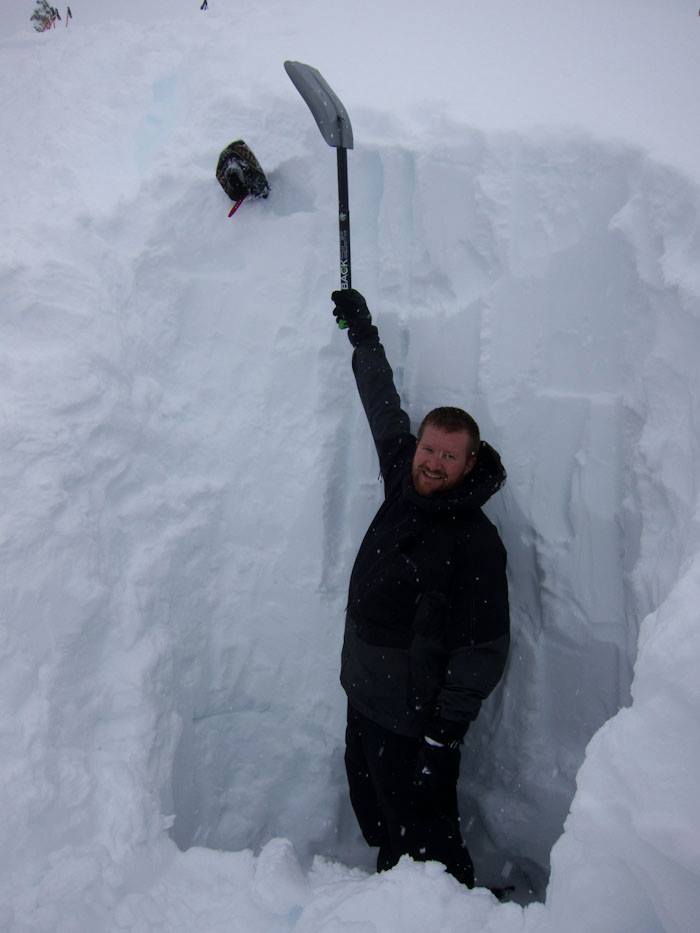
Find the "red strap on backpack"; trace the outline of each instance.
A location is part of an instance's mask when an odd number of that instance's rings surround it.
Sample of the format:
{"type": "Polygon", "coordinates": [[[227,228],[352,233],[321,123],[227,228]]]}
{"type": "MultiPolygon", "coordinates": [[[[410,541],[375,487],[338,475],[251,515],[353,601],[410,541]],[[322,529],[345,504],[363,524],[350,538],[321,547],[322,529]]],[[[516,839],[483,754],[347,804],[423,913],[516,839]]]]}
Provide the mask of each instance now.
{"type": "Polygon", "coordinates": [[[229,218],[233,216],[245,199],[247,195],[245,195],[236,201],[231,209],[228,214],[229,218]]]}

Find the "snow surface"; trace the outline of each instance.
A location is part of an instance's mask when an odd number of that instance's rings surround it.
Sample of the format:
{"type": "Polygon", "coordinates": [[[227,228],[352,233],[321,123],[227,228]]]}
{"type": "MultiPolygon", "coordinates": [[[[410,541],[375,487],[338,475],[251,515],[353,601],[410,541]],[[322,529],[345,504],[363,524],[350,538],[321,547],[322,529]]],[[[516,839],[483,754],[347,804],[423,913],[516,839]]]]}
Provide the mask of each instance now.
{"type": "Polygon", "coordinates": [[[15,931],[206,931],[344,933],[451,931],[691,931],[700,915],[699,683],[700,517],[697,471],[700,437],[700,134],[695,120],[700,18],[688,2],[443,3],[440,15],[416,3],[211,3],[205,15],[197,2],[74,2],[71,26],[37,36],[28,22],[32,4],[16,1],[5,14],[0,181],[2,627],[0,638],[0,928],[15,931]],[[354,280],[374,308],[406,407],[415,421],[433,404],[461,404],[472,410],[509,469],[509,483],[489,509],[509,549],[514,644],[506,678],[467,737],[463,757],[460,805],[481,884],[515,883],[518,904],[499,904],[486,889],[464,890],[436,864],[403,863],[377,876],[347,802],[342,763],[344,703],[337,679],[344,598],[354,552],[381,495],[374,452],[353,387],[346,337],[333,327],[328,296],[338,276],[335,160],[281,66],[287,57],[317,65],[349,108],[357,144],[349,156],[354,280]],[[268,201],[244,205],[233,221],[213,173],[220,148],[241,135],[254,148],[274,187],[268,201]]]}

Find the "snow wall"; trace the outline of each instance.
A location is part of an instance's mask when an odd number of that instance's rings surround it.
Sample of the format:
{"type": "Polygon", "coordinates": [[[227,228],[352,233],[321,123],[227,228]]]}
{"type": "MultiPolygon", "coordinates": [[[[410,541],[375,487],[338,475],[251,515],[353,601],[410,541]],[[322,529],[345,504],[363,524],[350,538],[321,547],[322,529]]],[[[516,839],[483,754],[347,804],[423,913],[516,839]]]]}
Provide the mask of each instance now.
{"type": "MultiPolygon", "coordinates": [[[[174,846],[256,851],[278,835],[293,841],[304,872],[317,855],[372,869],[346,800],[342,761],[344,701],[336,678],[346,586],[354,551],[381,497],[375,458],[350,373],[350,347],[329,316],[336,258],[335,161],[290,94],[202,94],[212,74],[195,70],[182,48],[144,58],[144,38],[124,28],[120,42],[86,43],[52,79],[34,121],[7,127],[14,158],[2,181],[3,216],[17,219],[2,253],[2,640],[2,923],[16,930],[135,929],[162,864],[190,865],[189,883],[234,869],[204,853],[178,857],[174,846]],[[234,125],[268,169],[274,195],[226,220],[227,201],[213,179],[213,166],[234,125]],[[27,191],[27,182],[50,163],[62,185],[27,191]],[[122,68],[126,47],[129,79],[117,87],[97,77],[122,68]],[[73,94],[87,72],[96,79],[86,99],[73,94]]],[[[405,405],[415,422],[436,403],[470,408],[509,469],[509,484],[489,510],[509,549],[514,641],[507,675],[467,738],[462,767],[462,810],[484,884],[508,877],[542,897],[555,841],[547,906],[492,907],[494,929],[562,929],[559,918],[586,911],[585,930],[683,930],[698,910],[698,806],[691,769],[697,762],[697,600],[700,583],[697,485],[700,319],[698,188],[631,147],[569,133],[487,134],[437,117],[410,131],[369,107],[352,117],[364,130],[350,167],[354,278],[374,309],[405,405]]],[[[16,91],[55,61],[57,45],[33,59],[17,54],[16,91]]],[[[293,929],[327,930],[318,904],[293,929]]],[[[281,915],[297,902],[283,899],[267,907],[281,915]]]]}

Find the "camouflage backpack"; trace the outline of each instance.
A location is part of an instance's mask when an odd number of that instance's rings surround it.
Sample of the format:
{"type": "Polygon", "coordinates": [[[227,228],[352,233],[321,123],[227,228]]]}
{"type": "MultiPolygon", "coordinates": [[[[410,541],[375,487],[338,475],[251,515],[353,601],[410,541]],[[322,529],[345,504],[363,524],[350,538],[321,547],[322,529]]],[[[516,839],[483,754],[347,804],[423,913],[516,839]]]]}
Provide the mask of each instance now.
{"type": "Polygon", "coordinates": [[[216,176],[224,190],[232,200],[237,202],[248,196],[267,198],[270,190],[270,186],[260,165],[253,153],[243,140],[237,140],[228,145],[220,154],[216,170],[216,176]]]}

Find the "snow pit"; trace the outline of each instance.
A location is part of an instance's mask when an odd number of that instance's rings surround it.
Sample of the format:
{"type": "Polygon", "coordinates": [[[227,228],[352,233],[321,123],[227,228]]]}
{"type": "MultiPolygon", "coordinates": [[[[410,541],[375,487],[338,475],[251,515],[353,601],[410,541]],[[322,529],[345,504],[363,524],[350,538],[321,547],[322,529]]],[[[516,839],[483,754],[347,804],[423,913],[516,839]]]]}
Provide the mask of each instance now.
{"type": "MultiPolygon", "coordinates": [[[[658,474],[659,459],[694,416],[698,333],[694,299],[661,272],[670,232],[653,208],[663,196],[664,214],[687,204],[688,191],[670,172],[648,165],[638,153],[578,138],[489,138],[455,128],[451,144],[424,151],[380,145],[356,158],[354,173],[355,255],[408,408],[417,423],[426,409],[441,402],[468,405],[506,460],[510,484],[489,510],[502,530],[509,552],[515,638],[507,679],[468,736],[463,763],[462,805],[472,844],[492,881],[515,866],[542,895],[551,846],[561,833],[587,743],[600,726],[628,702],[639,623],[667,594],[679,574],[694,492],[694,439],[676,453],[671,483],[658,474]],[[670,320],[683,338],[675,341],[666,333],[670,320]]],[[[280,359],[260,345],[241,378],[245,384],[264,353],[271,383],[293,387],[294,400],[283,408],[263,462],[273,461],[276,432],[301,441],[304,451],[286,450],[283,472],[302,456],[283,483],[302,482],[298,497],[263,504],[250,489],[231,509],[230,528],[257,510],[244,534],[246,583],[234,611],[246,620],[214,626],[210,616],[196,633],[184,682],[194,685],[177,706],[186,712],[174,773],[174,837],[182,847],[257,848],[276,833],[292,838],[305,863],[315,852],[371,867],[345,802],[341,758],[343,699],[335,683],[346,582],[357,542],[380,498],[374,456],[348,370],[349,352],[341,335],[323,332],[314,321],[327,302],[322,279],[299,333],[287,322],[279,329],[280,359]]],[[[240,540],[223,577],[241,580],[240,540]]],[[[297,175],[280,185],[303,183],[300,164],[297,175]]]]}
{"type": "Polygon", "coordinates": [[[700,280],[697,186],[633,146],[569,131],[482,132],[438,114],[404,125],[373,105],[351,108],[359,144],[350,162],[354,282],[368,297],[413,422],[436,403],[470,408],[509,469],[509,483],[489,509],[508,546],[514,640],[507,676],[466,739],[460,784],[464,824],[482,884],[515,884],[520,905],[499,905],[486,890],[465,891],[435,865],[406,862],[377,877],[346,799],[342,759],[344,704],[337,678],[345,592],[354,553],[381,496],[375,457],[350,373],[350,348],[329,315],[336,257],[333,159],[275,82],[235,91],[220,81],[232,53],[206,26],[185,34],[116,25],[38,45],[39,36],[3,44],[17,119],[8,121],[0,200],[11,225],[0,254],[2,538],[0,928],[14,931],[173,930],[424,933],[425,929],[628,933],[691,930],[700,910],[697,773],[700,547],[697,475],[699,424],[700,280]],[[268,202],[244,205],[232,223],[212,170],[232,124],[254,145],[274,189],[268,202]],[[44,165],[55,165],[62,183],[46,189],[33,183],[44,165]]]}

